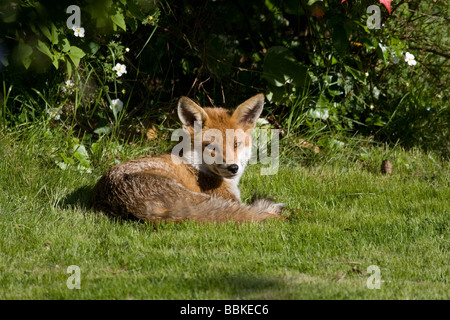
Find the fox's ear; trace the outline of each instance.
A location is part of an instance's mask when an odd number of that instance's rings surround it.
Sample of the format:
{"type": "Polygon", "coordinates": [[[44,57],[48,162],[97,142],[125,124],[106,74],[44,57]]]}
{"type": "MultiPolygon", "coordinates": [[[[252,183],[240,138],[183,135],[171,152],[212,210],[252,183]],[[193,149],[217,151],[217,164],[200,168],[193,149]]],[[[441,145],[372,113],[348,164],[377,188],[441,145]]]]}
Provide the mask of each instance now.
{"type": "Polygon", "coordinates": [[[179,100],[177,109],[179,118],[182,123],[184,127],[194,127],[194,121],[199,121],[204,122],[208,116],[204,110],[200,106],[190,99],[186,97],[181,97],[179,100]]]}
{"type": "Polygon", "coordinates": [[[233,118],[235,118],[238,124],[242,125],[245,130],[252,129],[254,128],[259,117],[263,109],[264,103],[264,94],[257,94],[244,102],[237,107],[233,114],[233,118]]]}

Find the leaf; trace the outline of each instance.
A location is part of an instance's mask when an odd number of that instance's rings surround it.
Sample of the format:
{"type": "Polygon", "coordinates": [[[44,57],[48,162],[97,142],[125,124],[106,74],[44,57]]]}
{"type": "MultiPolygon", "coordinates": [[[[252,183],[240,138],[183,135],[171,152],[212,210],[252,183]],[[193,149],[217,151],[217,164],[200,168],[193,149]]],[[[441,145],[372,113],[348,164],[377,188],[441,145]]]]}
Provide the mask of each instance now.
{"type": "Polygon", "coordinates": [[[63,42],[62,51],[67,53],[68,51],[69,53],[70,48],[70,44],[68,40],[69,39],[63,39],[63,42]]]}
{"type": "Polygon", "coordinates": [[[330,102],[326,97],[324,94],[321,94],[316,104],[316,107],[323,109],[327,108],[330,103],[330,102]]]}
{"type": "Polygon", "coordinates": [[[81,49],[75,46],[70,46],[70,49],[68,55],[73,62],[76,68],[77,67],[78,67],[80,61],[85,55],[84,51],[81,49]]]}
{"type": "Polygon", "coordinates": [[[51,59],[53,60],[53,55],[50,50],[48,46],[43,42],[39,40],[37,42],[36,48],[40,51],[46,55],[51,59]]]}
{"type": "Polygon", "coordinates": [[[69,61],[66,59],[65,59],[67,71],[67,75],[70,80],[72,73],[72,66],[70,62],[71,61],[69,61]]]}
{"type": "Polygon", "coordinates": [[[20,40],[17,49],[17,56],[18,60],[22,62],[25,68],[28,69],[31,63],[31,56],[33,52],[33,50],[31,46],[27,44],[25,44],[23,40],[20,40]]]}
{"type": "Polygon", "coordinates": [[[63,162],[58,162],[60,161],[56,162],[56,164],[59,168],[63,170],[67,170],[68,166],[68,164],[63,162]]]}
{"type": "Polygon", "coordinates": [[[74,146],[74,151],[75,149],[73,156],[80,161],[87,159],[88,161],[89,157],[88,153],[84,145],[80,144],[74,146]]]}
{"type": "Polygon", "coordinates": [[[365,47],[367,52],[369,52],[371,50],[375,49],[375,48],[377,44],[373,44],[375,43],[369,38],[365,36],[362,36],[360,40],[365,47]]]}
{"type": "Polygon", "coordinates": [[[275,86],[269,84],[267,87],[268,91],[266,95],[267,99],[271,102],[279,103],[283,100],[285,92],[284,88],[275,86]]]}
{"type": "Polygon", "coordinates": [[[52,63],[55,67],[57,71],[59,67],[59,60],[61,57],[61,53],[57,52],[55,52],[55,54],[52,59],[52,63]]]}
{"type": "Polygon", "coordinates": [[[138,21],[133,17],[127,17],[127,23],[130,28],[132,33],[136,32],[136,31],[138,27],[138,21]]]}
{"type": "Polygon", "coordinates": [[[41,31],[45,36],[46,37],[51,41],[52,37],[51,33],[47,26],[45,26],[39,25],[39,28],[41,31]]]}
{"type": "MultiPolygon", "coordinates": [[[[6,67],[10,64],[9,63],[8,59],[6,55],[0,55],[0,63],[5,67],[6,67]]],[[[0,65],[0,69],[2,68],[0,65]]]]}
{"type": "Polygon", "coordinates": [[[337,64],[339,61],[333,56],[332,55],[331,64],[333,65],[337,64]]]}
{"type": "Polygon", "coordinates": [[[102,152],[103,149],[101,144],[98,142],[96,142],[92,144],[91,147],[92,154],[97,156],[101,156],[102,152]]]}
{"type": "Polygon", "coordinates": [[[127,5],[128,10],[131,14],[132,16],[141,21],[145,19],[145,15],[141,13],[141,11],[135,2],[137,1],[130,1],[127,5]]]}
{"type": "Polygon", "coordinates": [[[359,81],[364,84],[366,84],[366,78],[363,72],[360,71],[347,65],[344,65],[344,67],[351,75],[352,73],[353,78],[359,81]]]}
{"type": "Polygon", "coordinates": [[[65,164],[73,164],[71,165],[75,164],[75,162],[73,158],[67,156],[63,153],[60,153],[61,158],[62,157],[65,164]]]}
{"type": "Polygon", "coordinates": [[[343,55],[349,51],[350,45],[347,34],[345,30],[346,29],[341,26],[335,26],[333,29],[332,39],[333,43],[333,45],[338,53],[338,54],[343,55]]]}
{"type": "Polygon", "coordinates": [[[376,51],[380,58],[384,60],[383,61],[386,67],[389,63],[389,53],[387,47],[385,46],[381,43],[379,43],[377,47],[376,51]]]}
{"type": "Polygon", "coordinates": [[[94,55],[95,55],[100,48],[101,47],[98,43],[91,41],[90,43],[89,41],[88,47],[89,45],[90,53],[94,55]]]}
{"type": "Polygon", "coordinates": [[[50,39],[53,45],[59,44],[58,43],[58,31],[55,25],[52,22],[51,29],[51,37],[50,39]]]}
{"type": "Polygon", "coordinates": [[[115,15],[111,16],[111,20],[112,20],[114,24],[118,26],[125,31],[126,31],[126,25],[123,14],[119,12],[118,11],[115,15]]]}
{"type": "Polygon", "coordinates": [[[331,139],[330,144],[331,142],[331,145],[335,147],[340,149],[344,147],[345,145],[345,143],[339,140],[335,139],[331,139]]]}
{"type": "Polygon", "coordinates": [[[377,126],[382,127],[386,124],[382,119],[380,115],[373,115],[375,116],[370,116],[366,118],[365,123],[371,126],[377,126]]]}
{"type": "Polygon", "coordinates": [[[79,166],[89,169],[91,168],[91,165],[89,160],[87,159],[81,159],[79,162],[79,166]]]}
{"type": "Polygon", "coordinates": [[[303,87],[309,78],[307,74],[307,68],[301,65],[296,59],[293,53],[287,48],[280,46],[270,47],[265,56],[263,66],[263,73],[262,77],[271,85],[277,87],[281,87],[290,82],[291,83],[299,87],[303,87]]]}
{"type": "Polygon", "coordinates": [[[95,133],[101,136],[102,135],[108,135],[111,131],[111,127],[109,126],[103,126],[105,127],[100,127],[94,130],[94,134],[95,133]]]}
{"type": "Polygon", "coordinates": [[[31,64],[32,61],[30,57],[25,57],[22,61],[25,68],[28,69],[31,64]]]}

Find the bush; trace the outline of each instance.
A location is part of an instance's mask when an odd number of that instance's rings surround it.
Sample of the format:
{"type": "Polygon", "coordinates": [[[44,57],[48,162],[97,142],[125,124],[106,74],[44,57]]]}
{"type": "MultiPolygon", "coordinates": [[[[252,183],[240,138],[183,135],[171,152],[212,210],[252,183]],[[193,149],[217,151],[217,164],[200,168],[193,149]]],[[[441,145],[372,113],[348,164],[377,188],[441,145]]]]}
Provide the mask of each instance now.
{"type": "Polygon", "coordinates": [[[321,140],[326,132],[344,136],[358,134],[410,146],[417,145],[438,150],[447,158],[450,153],[449,139],[448,32],[448,1],[393,1],[390,14],[378,1],[300,1],[282,0],[236,2],[228,1],[175,1],[85,0],[79,4],[84,37],[79,37],[67,25],[69,1],[23,1],[2,3],[1,29],[7,31],[0,41],[3,83],[1,117],[3,125],[14,126],[42,119],[55,123],[58,117],[67,126],[97,139],[109,135],[129,137],[141,133],[152,124],[163,127],[176,120],[173,101],[182,95],[189,95],[204,104],[235,105],[256,92],[265,92],[269,102],[264,113],[274,125],[284,127],[287,134],[310,134],[321,140]],[[374,15],[366,10],[369,5],[378,5],[381,13],[381,29],[369,29],[367,23],[374,15]],[[413,53],[414,59],[405,62],[406,53],[413,53]]]}

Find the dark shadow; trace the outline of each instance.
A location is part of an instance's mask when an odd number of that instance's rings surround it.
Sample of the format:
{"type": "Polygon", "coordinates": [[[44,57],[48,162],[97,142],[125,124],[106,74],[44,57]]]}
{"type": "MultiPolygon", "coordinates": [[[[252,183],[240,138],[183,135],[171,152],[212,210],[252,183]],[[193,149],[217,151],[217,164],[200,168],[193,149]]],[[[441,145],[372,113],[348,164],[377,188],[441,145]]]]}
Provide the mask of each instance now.
{"type": "Polygon", "coordinates": [[[250,294],[262,294],[272,291],[276,291],[285,285],[281,280],[274,277],[263,277],[254,275],[236,274],[233,275],[226,276],[221,279],[221,282],[230,293],[235,296],[240,296],[244,297],[250,294]]]}
{"type": "MultiPolygon", "coordinates": [[[[71,192],[65,196],[59,204],[60,208],[65,210],[69,209],[78,208],[82,209],[84,211],[89,211],[88,214],[97,214],[108,218],[114,221],[119,224],[132,223],[137,222],[142,223],[146,223],[145,221],[137,218],[133,216],[123,217],[118,217],[108,214],[107,214],[92,207],[90,203],[93,192],[94,186],[83,186],[71,192]]],[[[156,229],[157,225],[153,225],[154,229],[156,229]]]]}
{"type": "Polygon", "coordinates": [[[73,207],[78,207],[82,209],[86,210],[90,209],[90,199],[92,194],[93,188],[93,186],[83,186],[73,191],[65,196],[60,203],[60,207],[64,209],[67,209],[73,207]]]}
{"type": "Polygon", "coordinates": [[[276,299],[280,297],[280,294],[289,290],[287,283],[283,278],[272,276],[261,276],[248,274],[238,273],[239,274],[219,275],[215,276],[201,277],[193,279],[180,278],[177,282],[179,285],[180,291],[187,291],[192,292],[193,296],[197,294],[202,295],[206,291],[219,291],[233,298],[230,299],[244,299],[248,298],[253,299],[276,299]]]}

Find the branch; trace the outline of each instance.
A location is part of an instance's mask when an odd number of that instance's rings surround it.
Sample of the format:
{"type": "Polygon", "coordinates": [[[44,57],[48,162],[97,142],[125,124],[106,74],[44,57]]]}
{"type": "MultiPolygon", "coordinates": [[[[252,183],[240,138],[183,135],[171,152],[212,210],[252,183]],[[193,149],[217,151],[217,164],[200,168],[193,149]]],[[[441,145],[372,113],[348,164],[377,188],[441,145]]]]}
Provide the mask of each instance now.
{"type": "Polygon", "coordinates": [[[450,59],[450,54],[444,52],[440,52],[430,48],[417,47],[411,46],[407,46],[411,49],[413,49],[417,50],[430,52],[443,57],[450,59]]]}

